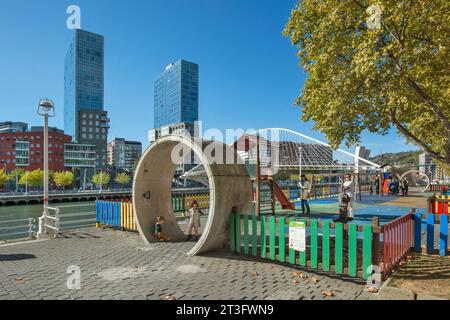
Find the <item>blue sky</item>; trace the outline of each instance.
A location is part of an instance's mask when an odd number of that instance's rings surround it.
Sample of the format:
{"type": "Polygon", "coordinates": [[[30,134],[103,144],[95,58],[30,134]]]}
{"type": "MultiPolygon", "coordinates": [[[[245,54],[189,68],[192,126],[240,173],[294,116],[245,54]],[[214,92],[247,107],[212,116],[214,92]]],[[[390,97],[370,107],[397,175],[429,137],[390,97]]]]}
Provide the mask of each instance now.
{"type": "MultiPolygon", "coordinates": [[[[63,129],[63,95],[64,59],[73,31],[66,29],[66,8],[73,3],[81,7],[81,28],[105,35],[105,107],[109,112],[111,123],[109,138],[118,137],[141,141],[147,146],[147,132],[153,125],[153,80],[166,65],[181,58],[200,64],[200,115],[204,128],[257,128],[280,127],[292,129],[322,140],[326,140],[320,132],[312,130],[313,124],[300,122],[300,109],[293,106],[306,76],[299,67],[295,49],[281,33],[295,1],[289,0],[89,0],[84,1],[46,0],[0,0],[0,91],[1,107],[0,120],[26,121],[31,125],[40,125],[41,119],[35,114],[38,98],[47,96],[55,101],[58,115],[50,124],[63,129]]],[[[372,150],[374,154],[415,149],[413,145],[405,145],[404,139],[393,132],[384,137],[371,134],[363,134],[363,144],[372,150]]]]}

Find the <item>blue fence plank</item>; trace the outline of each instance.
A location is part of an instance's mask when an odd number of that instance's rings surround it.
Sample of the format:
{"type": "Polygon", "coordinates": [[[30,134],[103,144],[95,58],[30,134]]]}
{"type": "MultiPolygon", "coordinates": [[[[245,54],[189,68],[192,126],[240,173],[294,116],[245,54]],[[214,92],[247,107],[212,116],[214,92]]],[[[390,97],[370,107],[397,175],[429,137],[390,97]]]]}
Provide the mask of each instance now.
{"type": "Polygon", "coordinates": [[[426,244],[426,248],[427,254],[433,254],[434,250],[434,214],[427,214],[427,227],[426,244]]]}
{"type": "Polygon", "coordinates": [[[417,253],[421,253],[421,221],[422,223],[421,213],[416,213],[414,216],[414,251],[417,253]]]}
{"type": "Polygon", "coordinates": [[[121,205],[120,207],[120,202],[116,202],[116,206],[115,219],[115,227],[120,227],[120,209],[121,205]]]}
{"type": "Polygon", "coordinates": [[[447,256],[448,240],[448,215],[444,214],[443,214],[441,215],[440,216],[440,256],[447,256]]]}
{"type": "Polygon", "coordinates": [[[111,202],[109,202],[108,218],[108,225],[112,225],[113,208],[113,203],[111,202]]]}

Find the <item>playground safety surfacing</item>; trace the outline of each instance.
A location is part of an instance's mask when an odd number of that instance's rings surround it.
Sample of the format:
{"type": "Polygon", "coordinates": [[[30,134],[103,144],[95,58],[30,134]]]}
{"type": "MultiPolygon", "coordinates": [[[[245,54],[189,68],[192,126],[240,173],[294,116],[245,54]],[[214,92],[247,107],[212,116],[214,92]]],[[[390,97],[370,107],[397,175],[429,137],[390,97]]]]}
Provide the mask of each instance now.
{"type": "MultiPolygon", "coordinates": [[[[380,224],[384,224],[406,214],[411,212],[412,208],[415,208],[417,212],[425,213],[427,205],[426,198],[417,195],[407,197],[386,195],[374,195],[365,194],[358,198],[354,205],[355,211],[355,219],[350,223],[365,224],[370,224],[375,216],[380,219],[380,224]]],[[[310,200],[309,203],[311,210],[311,214],[302,214],[300,201],[296,202],[296,210],[285,210],[278,206],[276,208],[276,215],[291,217],[311,219],[317,219],[326,221],[331,220],[338,215],[339,206],[337,198],[327,198],[325,199],[310,200]]],[[[270,215],[271,211],[268,206],[264,206],[261,212],[266,215],[270,215]]]]}

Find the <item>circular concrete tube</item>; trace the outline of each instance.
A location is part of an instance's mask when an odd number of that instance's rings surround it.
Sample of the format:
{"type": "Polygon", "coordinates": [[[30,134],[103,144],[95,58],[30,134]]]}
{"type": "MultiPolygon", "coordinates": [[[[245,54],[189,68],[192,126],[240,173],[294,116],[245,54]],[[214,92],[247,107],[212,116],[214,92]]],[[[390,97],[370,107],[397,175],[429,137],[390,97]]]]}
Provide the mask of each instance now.
{"type": "MultiPolygon", "coordinates": [[[[172,181],[177,166],[172,160],[172,150],[181,146],[187,150],[192,150],[204,166],[209,181],[210,193],[210,204],[209,215],[206,225],[202,226],[202,236],[196,244],[187,254],[192,256],[223,248],[229,237],[229,216],[234,206],[241,212],[249,212],[252,195],[251,181],[245,164],[238,164],[237,160],[239,157],[233,148],[220,142],[203,141],[202,143],[195,143],[191,138],[172,135],[159,139],[149,147],[142,157],[137,167],[133,184],[133,201],[139,233],[146,243],[152,243],[157,241],[153,235],[154,225],[158,216],[164,216],[165,222],[163,227],[164,233],[170,237],[172,242],[184,239],[185,235],[179,226],[174,215],[171,201],[172,181]],[[211,163],[210,157],[224,158],[227,154],[229,159],[233,159],[233,164],[227,164],[211,163]],[[222,150],[223,156],[213,150],[222,150]]],[[[228,163],[224,161],[220,163],[228,163]]]]}

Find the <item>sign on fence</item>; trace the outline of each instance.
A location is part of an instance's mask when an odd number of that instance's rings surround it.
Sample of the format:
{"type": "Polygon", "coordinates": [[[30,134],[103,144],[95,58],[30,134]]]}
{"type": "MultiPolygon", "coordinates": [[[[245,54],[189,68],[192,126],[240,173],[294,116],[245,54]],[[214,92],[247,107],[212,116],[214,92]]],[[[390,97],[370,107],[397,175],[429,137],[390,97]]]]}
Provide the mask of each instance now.
{"type": "Polygon", "coordinates": [[[289,248],[293,249],[296,251],[305,252],[306,250],[306,223],[302,221],[290,221],[289,226],[289,248]]]}

